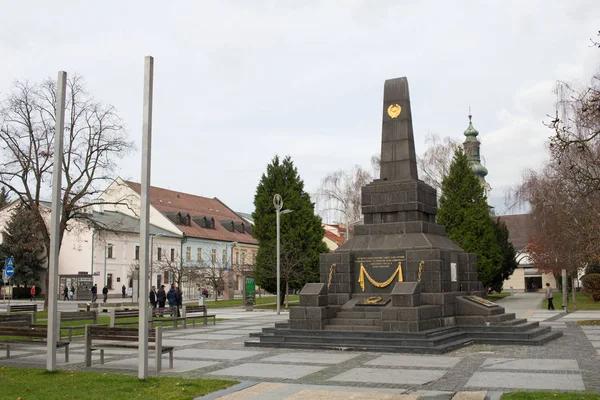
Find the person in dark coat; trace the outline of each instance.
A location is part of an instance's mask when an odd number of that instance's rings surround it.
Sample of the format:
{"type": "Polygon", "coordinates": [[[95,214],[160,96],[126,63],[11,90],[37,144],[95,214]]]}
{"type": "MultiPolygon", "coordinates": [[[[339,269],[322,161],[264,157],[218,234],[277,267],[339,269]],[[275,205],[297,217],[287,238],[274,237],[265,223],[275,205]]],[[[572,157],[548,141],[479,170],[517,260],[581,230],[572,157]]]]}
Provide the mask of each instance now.
{"type": "Polygon", "coordinates": [[[95,303],[97,299],[97,284],[93,284],[95,285],[91,288],[92,300],[92,302],[95,303]]]}
{"type": "Polygon", "coordinates": [[[125,298],[126,296],[126,287],[124,284],[122,287],[122,298],[125,298]]]}
{"type": "Polygon", "coordinates": [[[177,317],[181,317],[181,310],[183,298],[183,296],[182,292],[179,287],[176,287],[177,295],[178,295],[177,300],[177,317]]]}
{"type": "Polygon", "coordinates": [[[157,296],[156,287],[154,286],[153,285],[149,294],[149,300],[152,306],[152,308],[157,308],[157,296]]]}
{"type": "Polygon", "coordinates": [[[160,289],[158,291],[157,296],[158,306],[161,312],[160,311],[160,316],[162,316],[162,309],[166,308],[165,307],[166,297],[165,285],[161,285],[160,289]]]}
{"type": "Polygon", "coordinates": [[[105,303],[107,302],[108,292],[109,291],[107,286],[105,286],[102,291],[103,297],[103,302],[105,303]]]}
{"type": "Polygon", "coordinates": [[[176,310],[178,303],[178,293],[176,289],[174,284],[171,284],[171,287],[169,291],[166,295],[166,298],[168,302],[170,308],[170,312],[171,316],[172,316],[176,315],[176,310]]]}
{"type": "Polygon", "coordinates": [[[64,297],[63,301],[64,300],[68,301],[69,299],[68,293],[69,291],[68,286],[65,286],[65,287],[63,291],[64,297]]]}

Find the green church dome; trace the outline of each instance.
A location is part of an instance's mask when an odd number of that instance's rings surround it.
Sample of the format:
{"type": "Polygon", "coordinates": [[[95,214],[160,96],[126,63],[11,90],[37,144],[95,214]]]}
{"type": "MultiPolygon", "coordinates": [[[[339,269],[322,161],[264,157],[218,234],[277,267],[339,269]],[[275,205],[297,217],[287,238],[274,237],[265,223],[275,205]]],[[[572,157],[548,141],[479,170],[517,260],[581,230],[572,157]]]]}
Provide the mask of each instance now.
{"type": "Polygon", "coordinates": [[[473,162],[472,164],[471,162],[471,167],[475,175],[477,175],[483,177],[487,176],[488,172],[487,168],[478,162],[473,162]]]}

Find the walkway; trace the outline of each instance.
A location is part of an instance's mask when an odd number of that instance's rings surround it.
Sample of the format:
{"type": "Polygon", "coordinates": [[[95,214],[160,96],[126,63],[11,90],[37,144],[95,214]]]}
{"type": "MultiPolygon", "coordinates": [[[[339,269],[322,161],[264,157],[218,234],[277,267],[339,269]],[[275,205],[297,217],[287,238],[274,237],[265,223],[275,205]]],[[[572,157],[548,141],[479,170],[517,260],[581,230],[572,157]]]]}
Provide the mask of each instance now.
{"type": "MultiPolygon", "coordinates": [[[[565,336],[542,347],[473,345],[442,356],[425,356],[364,352],[324,351],[299,351],[291,349],[245,348],[243,343],[249,334],[287,319],[287,313],[278,316],[272,311],[247,312],[241,309],[215,309],[219,318],[229,318],[214,325],[166,331],[164,344],[176,346],[174,370],[164,369],[161,375],[191,378],[227,378],[241,381],[241,385],[222,393],[208,395],[205,399],[278,399],[325,398],[332,400],[337,398],[374,399],[449,399],[458,391],[487,391],[488,398],[498,398],[502,391],[523,389],[600,391],[600,327],[580,327],[572,321],[580,317],[600,319],[600,312],[577,312],[565,316],[558,313],[549,316],[542,310],[526,307],[539,304],[536,295],[519,295],[512,299],[506,299],[501,302],[510,312],[517,311],[549,324],[560,324],[565,336]]],[[[95,355],[92,370],[137,374],[137,351],[119,350],[105,353],[106,363],[100,366],[99,355],[95,355]]],[[[0,365],[45,366],[46,354],[42,351],[13,352],[14,360],[0,360],[0,365]]],[[[60,364],[64,369],[83,369],[83,344],[80,340],[72,344],[71,359],[68,365],[60,364]]],[[[151,371],[155,361],[151,358],[149,363],[151,371]]]]}

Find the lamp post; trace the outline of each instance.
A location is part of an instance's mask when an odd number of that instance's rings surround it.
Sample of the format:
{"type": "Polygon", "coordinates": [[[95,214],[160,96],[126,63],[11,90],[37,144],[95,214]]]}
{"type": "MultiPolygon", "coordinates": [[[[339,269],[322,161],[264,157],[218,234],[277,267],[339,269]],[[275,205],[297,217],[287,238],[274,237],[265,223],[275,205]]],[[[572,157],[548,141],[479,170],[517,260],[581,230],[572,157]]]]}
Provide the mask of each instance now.
{"type": "Polygon", "coordinates": [[[276,211],[276,229],[277,235],[276,251],[277,255],[276,270],[276,278],[277,290],[276,292],[277,298],[276,302],[277,306],[277,315],[280,315],[280,215],[290,213],[294,211],[288,209],[284,210],[281,210],[283,203],[282,198],[279,194],[275,194],[273,199],[273,203],[276,211]]]}

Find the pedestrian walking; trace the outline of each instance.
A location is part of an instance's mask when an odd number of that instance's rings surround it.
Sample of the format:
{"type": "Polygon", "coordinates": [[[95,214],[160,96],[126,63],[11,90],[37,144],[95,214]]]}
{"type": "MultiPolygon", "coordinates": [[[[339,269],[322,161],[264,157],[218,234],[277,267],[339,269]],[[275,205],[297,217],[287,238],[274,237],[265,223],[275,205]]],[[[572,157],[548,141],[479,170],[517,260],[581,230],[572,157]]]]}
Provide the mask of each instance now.
{"type": "Polygon", "coordinates": [[[153,285],[149,294],[149,300],[151,304],[153,309],[156,308],[157,308],[157,296],[156,287],[154,286],[153,285]]]}
{"type": "Polygon", "coordinates": [[[555,310],[555,308],[553,304],[553,291],[549,283],[546,283],[545,293],[548,304],[548,310],[555,310]]]}
{"type": "Polygon", "coordinates": [[[108,287],[105,285],[102,291],[103,297],[103,303],[105,303],[107,302],[108,292],[108,287]]]}
{"type": "Polygon", "coordinates": [[[65,286],[63,292],[63,300],[68,301],[69,299],[69,290],[68,286],[65,286]]]}
{"type": "Polygon", "coordinates": [[[92,302],[95,303],[97,299],[97,284],[94,284],[92,288],[91,289],[92,298],[92,302]]]}
{"type": "Polygon", "coordinates": [[[122,287],[122,298],[125,298],[126,296],[126,287],[124,284],[122,287]]]}
{"type": "Polygon", "coordinates": [[[32,285],[30,292],[30,301],[35,301],[36,299],[35,300],[36,293],[36,289],[35,285],[32,285]]]}
{"type": "Polygon", "coordinates": [[[181,310],[183,298],[183,294],[182,292],[178,286],[176,286],[177,298],[177,317],[181,317],[181,310]]]}
{"type": "Polygon", "coordinates": [[[71,300],[74,300],[75,298],[75,292],[76,294],[74,286],[72,283],[71,287],[71,291],[70,289],[71,293],[71,300]]]}

